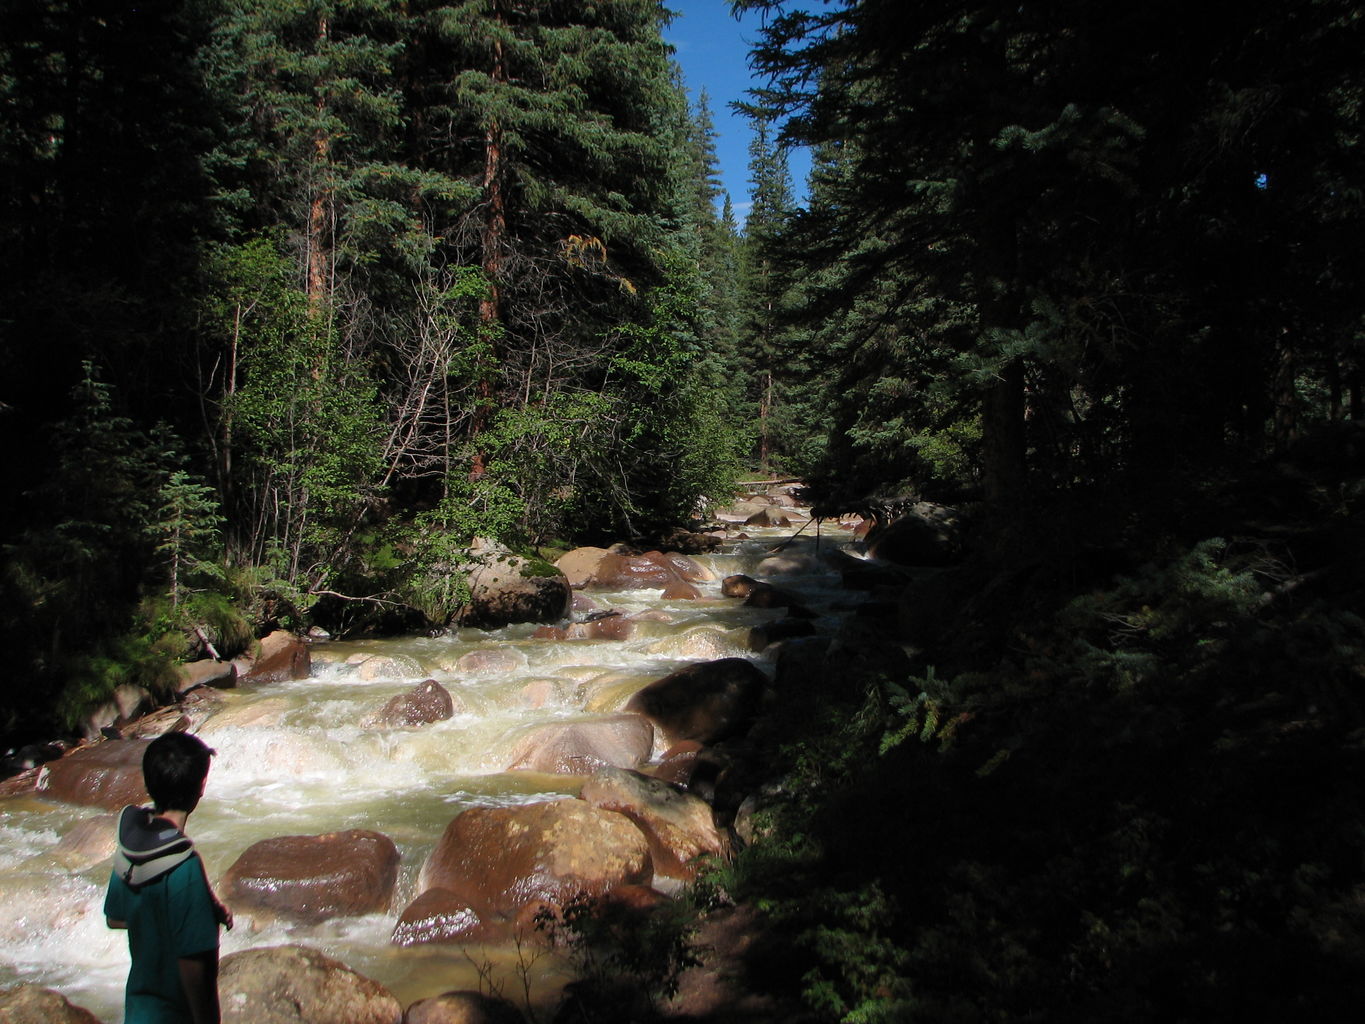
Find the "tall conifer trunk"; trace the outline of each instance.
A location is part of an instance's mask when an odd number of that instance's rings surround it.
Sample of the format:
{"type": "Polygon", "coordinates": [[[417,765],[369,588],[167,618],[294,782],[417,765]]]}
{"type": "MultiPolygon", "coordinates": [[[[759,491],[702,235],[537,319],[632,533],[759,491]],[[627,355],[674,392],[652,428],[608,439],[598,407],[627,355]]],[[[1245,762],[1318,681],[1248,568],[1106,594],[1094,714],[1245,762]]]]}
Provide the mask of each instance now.
{"type": "MultiPolygon", "coordinates": [[[[486,212],[481,242],[481,266],[485,280],[486,293],[479,303],[479,326],[481,337],[489,347],[490,356],[483,366],[478,384],[478,403],[471,420],[471,431],[476,436],[486,429],[496,408],[497,398],[495,381],[499,360],[499,337],[501,324],[500,282],[506,231],[505,174],[503,164],[503,129],[498,114],[493,114],[484,130],[484,163],[483,186],[486,212]]],[[[508,81],[502,41],[495,38],[492,43],[492,60],[489,74],[496,90],[508,81]]],[[[495,0],[493,7],[494,17],[500,26],[507,22],[503,0],[495,0]]],[[[476,454],[470,477],[481,475],[484,468],[484,455],[476,454]]]]}
{"type": "MultiPolygon", "coordinates": [[[[326,111],[322,88],[318,88],[315,103],[316,124],[313,141],[313,177],[307,229],[307,296],[310,309],[316,311],[322,308],[328,290],[330,254],[328,241],[331,200],[328,164],[330,160],[330,138],[323,122],[326,111]]],[[[320,52],[329,40],[330,26],[326,14],[321,14],[318,21],[317,43],[320,52]]]]}

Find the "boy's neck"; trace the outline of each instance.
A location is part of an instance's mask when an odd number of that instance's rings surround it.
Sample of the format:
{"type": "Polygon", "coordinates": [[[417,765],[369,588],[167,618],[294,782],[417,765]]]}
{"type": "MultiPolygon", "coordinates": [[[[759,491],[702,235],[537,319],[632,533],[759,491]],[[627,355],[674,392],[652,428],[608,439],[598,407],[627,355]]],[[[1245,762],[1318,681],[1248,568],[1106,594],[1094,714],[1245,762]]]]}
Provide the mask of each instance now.
{"type": "Polygon", "coordinates": [[[191,812],[187,811],[169,809],[167,810],[158,810],[154,811],[154,816],[170,822],[178,829],[184,833],[187,820],[191,812]]]}

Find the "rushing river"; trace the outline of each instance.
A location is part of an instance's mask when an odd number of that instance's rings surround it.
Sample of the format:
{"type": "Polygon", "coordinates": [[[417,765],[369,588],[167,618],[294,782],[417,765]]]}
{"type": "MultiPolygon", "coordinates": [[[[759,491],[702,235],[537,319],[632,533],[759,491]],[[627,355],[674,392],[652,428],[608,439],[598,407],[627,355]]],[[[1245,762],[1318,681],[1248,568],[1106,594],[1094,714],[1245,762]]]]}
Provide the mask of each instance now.
{"type": "MultiPolygon", "coordinates": [[[[273,923],[256,927],[245,918],[223,939],[223,952],[296,942],[313,946],[390,988],[403,1004],[453,988],[478,988],[479,970],[491,970],[512,998],[521,996],[515,950],[432,945],[398,949],[388,941],[397,915],[414,896],[418,870],[450,819],[468,807],[538,801],[577,792],[582,778],[505,770],[520,733],[548,719],[573,719],[617,711],[636,689],[688,663],[738,655],[765,663],[748,649],[749,628],[783,616],[782,609],[757,610],[720,595],[720,579],[742,571],[799,591],[827,627],[848,595],[815,556],[815,540],[803,535],[783,552],[795,556],[795,572],[779,576],[760,564],[792,529],[761,529],[698,560],[715,578],[700,585],[702,599],[662,602],[660,589],[590,593],[599,606],[642,616],[626,641],[535,639],[531,625],[493,631],[463,630],[447,636],[323,643],[314,647],[312,675],[307,680],[224,692],[222,707],[198,731],[216,751],[205,798],[188,825],[212,878],[217,878],[251,844],[270,837],[366,828],[392,837],[402,855],[398,892],[392,912],[305,926],[273,923]],[[364,728],[364,716],[427,677],[437,679],[466,709],[452,719],[418,729],[364,728]],[[488,659],[460,659],[472,652],[498,652],[488,659]]],[[[58,843],[72,830],[100,812],[23,796],[0,800],[0,986],[23,980],[54,988],[111,1024],[122,1019],[122,989],[128,964],[125,934],[106,929],[101,909],[110,861],[73,865],[58,843]]],[[[532,969],[532,986],[548,994],[564,983],[562,969],[546,959],[532,969]]]]}

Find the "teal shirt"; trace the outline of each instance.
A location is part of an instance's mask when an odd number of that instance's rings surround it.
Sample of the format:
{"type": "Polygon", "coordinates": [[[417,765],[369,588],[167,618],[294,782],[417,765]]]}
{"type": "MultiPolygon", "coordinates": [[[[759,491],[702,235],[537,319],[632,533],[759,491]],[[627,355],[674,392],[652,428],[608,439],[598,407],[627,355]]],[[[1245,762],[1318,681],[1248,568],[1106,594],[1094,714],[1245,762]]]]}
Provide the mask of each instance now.
{"type": "Polygon", "coordinates": [[[125,995],[125,1024],[183,1024],[192,1020],[180,978],[178,959],[218,949],[218,926],[202,863],[196,853],[162,876],[134,891],[116,874],[111,875],[104,908],[107,918],[127,923],[131,964],[125,995]]]}

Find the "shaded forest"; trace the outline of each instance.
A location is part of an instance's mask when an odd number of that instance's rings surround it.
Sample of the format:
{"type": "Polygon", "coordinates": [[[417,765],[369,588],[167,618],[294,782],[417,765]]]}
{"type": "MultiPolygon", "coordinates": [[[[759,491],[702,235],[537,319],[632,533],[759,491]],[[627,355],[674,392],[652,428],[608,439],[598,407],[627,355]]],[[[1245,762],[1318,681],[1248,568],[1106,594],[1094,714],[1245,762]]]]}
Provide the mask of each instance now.
{"type": "Polygon", "coordinates": [[[855,1021],[1345,1019],[1365,993],[1362,635],[1362,118],[1365,15],[1347,0],[1191,5],[845,0],[816,5],[741,0],[767,17],[754,54],[752,209],[740,226],[718,184],[709,109],[688,105],[656,2],[157,0],[139,5],[14,0],[0,14],[0,430],[11,475],[0,512],[5,673],[0,731],[16,740],[68,725],[123,680],[155,687],[204,627],[229,649],[266,623],[352,632],[440,628],[461,604],[451,566],[476,535],[521,545],[657,539],[754,471],[800,475],[826,513],[907,495],[956,506],[970,526],[964,559],[872,601],[845,643],[863,652],[893,640],[895,659],[830,652],[779,672],[774,727],[758,738],[773,778],[758,840],[713,880],[719,896],[761,906],[791,944],[766,979],[800,993],[816,1018],[855,1021]],[[797,207],[783,153],[796,143],[815,153],[807,200],[797,207]]]}

